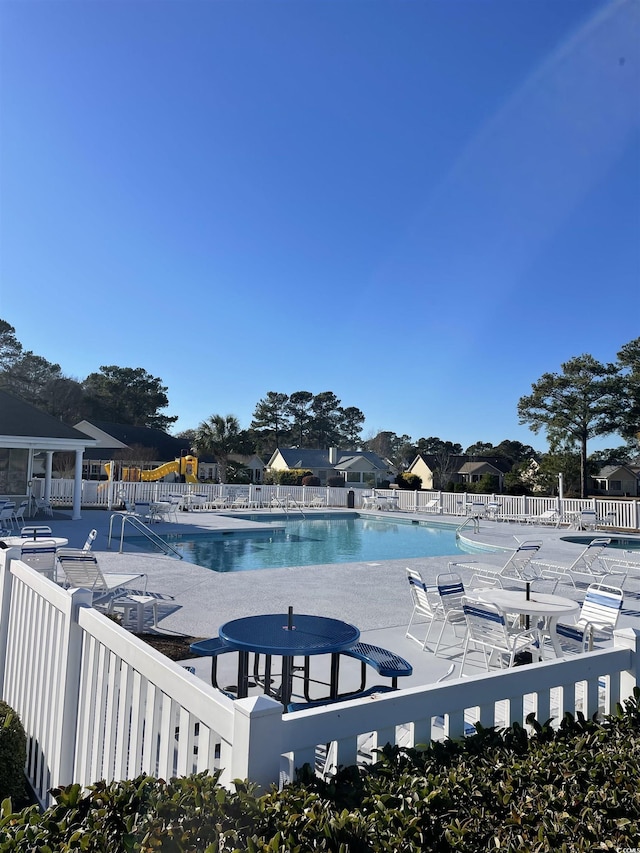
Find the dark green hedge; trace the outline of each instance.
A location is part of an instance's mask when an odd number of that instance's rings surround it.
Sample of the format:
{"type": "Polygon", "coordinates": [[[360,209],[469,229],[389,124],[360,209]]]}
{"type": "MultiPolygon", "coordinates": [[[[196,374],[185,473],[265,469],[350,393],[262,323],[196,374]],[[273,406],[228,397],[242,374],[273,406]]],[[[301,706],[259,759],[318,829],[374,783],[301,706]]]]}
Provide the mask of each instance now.
{"type": "Polygon", "coordinates": [[[460,741],[437,743],[421,749],[384,748],[380,761],[370,769],[344,768],[327,784],[304,772],[297,783],[257,798],[252,787],[240,783],[233,794],[216,785],[216,777],[201,775],[164,782],[149,778],[109,785],[101,783],[82,795],[75,785],[56,793],[56,804],[41,815],[34,807],[12,815],[7,800],[0,826],[0,851],[104,851],[110,853],[134,851],[182,851],[274,853],[305,853],[309,851],[415,853],[442,851],[533,853],[613,850],[640,847],[640,693],[603,722],[566,716],[557,729],[529,720],[536,728],[533,737],[517,724],[503,731],[479,728],[478,734],[460,741]]]}

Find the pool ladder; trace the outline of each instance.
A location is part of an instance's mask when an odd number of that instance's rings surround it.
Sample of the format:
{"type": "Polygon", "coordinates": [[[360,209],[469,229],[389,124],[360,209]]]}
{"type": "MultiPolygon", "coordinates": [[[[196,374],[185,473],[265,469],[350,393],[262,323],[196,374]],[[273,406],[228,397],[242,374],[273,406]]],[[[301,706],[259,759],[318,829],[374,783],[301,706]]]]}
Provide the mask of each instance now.
{"type": "Polygon", "coordinates": [[[120,544],[119,553],[123,553],[123,544],[125,524],[128,523],[137,531],[143,535],[166,554],[172,554],[178,558],[183,560],[183,555],[169,543],[164,540],[153,531],[135,515],[123,512],[116,512],[110,516],[108,543],[108,548],[111,548],[112,530],[114,519],[121,518],[120,544]]]}
{"type": "Polygon", "coordinates": [[[480,531],[479,516],[475,515],[476,516],[469,516],[456,530],[456,539],[460,538],[460,534],[463,529],[472,521],[474,528],[474,534],[479,534],[480,531]]]}

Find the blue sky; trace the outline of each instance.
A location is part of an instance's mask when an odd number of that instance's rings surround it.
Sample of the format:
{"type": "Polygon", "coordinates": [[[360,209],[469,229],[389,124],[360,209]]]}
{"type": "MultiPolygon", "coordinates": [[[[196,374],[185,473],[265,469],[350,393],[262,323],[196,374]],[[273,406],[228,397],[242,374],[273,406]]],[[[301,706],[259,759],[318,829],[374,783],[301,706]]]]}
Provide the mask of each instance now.
{"type": "MultiPolygon", "coordinates": [[[[382,430],[460,442],[520,440],[544,450],[545,440],[517,423],[517,401],[543,373],[584,352],[612,362],[622,345],[640,335],[640,5],[634,0],[391,0],[0,0],[0,316],[13,325],[20,342],[80,380],[103,365],[142,367],[165,383],[177,430],[193,427],[213,413],[234,414],[248,427],[256,404],[267,392],[334,391],[345,406],[358,406],[366,416],[364,439],[382,430]]],[[[621,443],[612,436],[594,447],[621,443]]]]}

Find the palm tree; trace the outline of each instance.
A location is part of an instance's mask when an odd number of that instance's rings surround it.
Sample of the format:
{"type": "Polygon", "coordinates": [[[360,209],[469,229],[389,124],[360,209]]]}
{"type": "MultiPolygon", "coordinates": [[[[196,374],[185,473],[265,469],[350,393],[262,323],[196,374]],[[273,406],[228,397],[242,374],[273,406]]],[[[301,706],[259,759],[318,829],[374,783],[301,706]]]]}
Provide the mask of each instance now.
{"type": "Polygon", "coordinates": [[[232,415],[223,416],[214,414],[208,420],[201,423],[197,428],[194,441],[194,447],[198,454],[209,454],[215,457],[218,467],[218,478],[221,483],[226,483],[227,461],[230,454],[236,452],[244,452],[244,438],[241,432],[238,419],[232,415]]]}

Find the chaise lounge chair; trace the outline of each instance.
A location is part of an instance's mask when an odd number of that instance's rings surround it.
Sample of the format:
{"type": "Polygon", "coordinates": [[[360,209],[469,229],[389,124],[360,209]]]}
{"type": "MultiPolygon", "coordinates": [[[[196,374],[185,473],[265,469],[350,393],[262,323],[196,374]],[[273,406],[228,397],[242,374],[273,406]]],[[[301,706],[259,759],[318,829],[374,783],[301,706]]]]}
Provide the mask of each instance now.
{"type": "Polygon", "coordinates": [[[128,594],[135,591],[128,586],[136,581],[142,581],[142,591],[146,592],[147,576],[143,573],[110,573],[102,572],[94,552],[72,549],[60,549],[57,554],[59,563],[65,576],[65,586],[72,588],[84,588],[89,590],[94,594],[93,605],[106,603],[120,593],[128,594]]]}
{"type": "Polygon", "coordinates": [[[465,563],[458,561],[449,561],[449,568],[456,567],[470,569],[473,573],[471,582],[477,579],[487,583],[502,585],[502,579],[531,580],[528,570],[529,565],[541,547],[541,541],[533,540],[526,540],[519,544],[517,548],[509,557],[502,567],[489,564],[477,563],[465,563]]]}
{"type": "Polygon", "coordinates": [[[570,565],[566,565],[536,560],[532,562],[532,566],[541,571],[544,577],[553,576],[558,576],[560,581],[569,580],[575,589],[576,585],[574,575],[584,576],[594,581],[601,581],[608,577],[623,578],[619,585],[622,586],[627,576],[627,572],[616,560],[616,565],[609,568],[606,562],[600,563],[600,557],[610,542],[610,538],[597,537],[593,539],[589,543],[570,565]],[[617,567],[621,571],[616,571],[617,567]]]}

